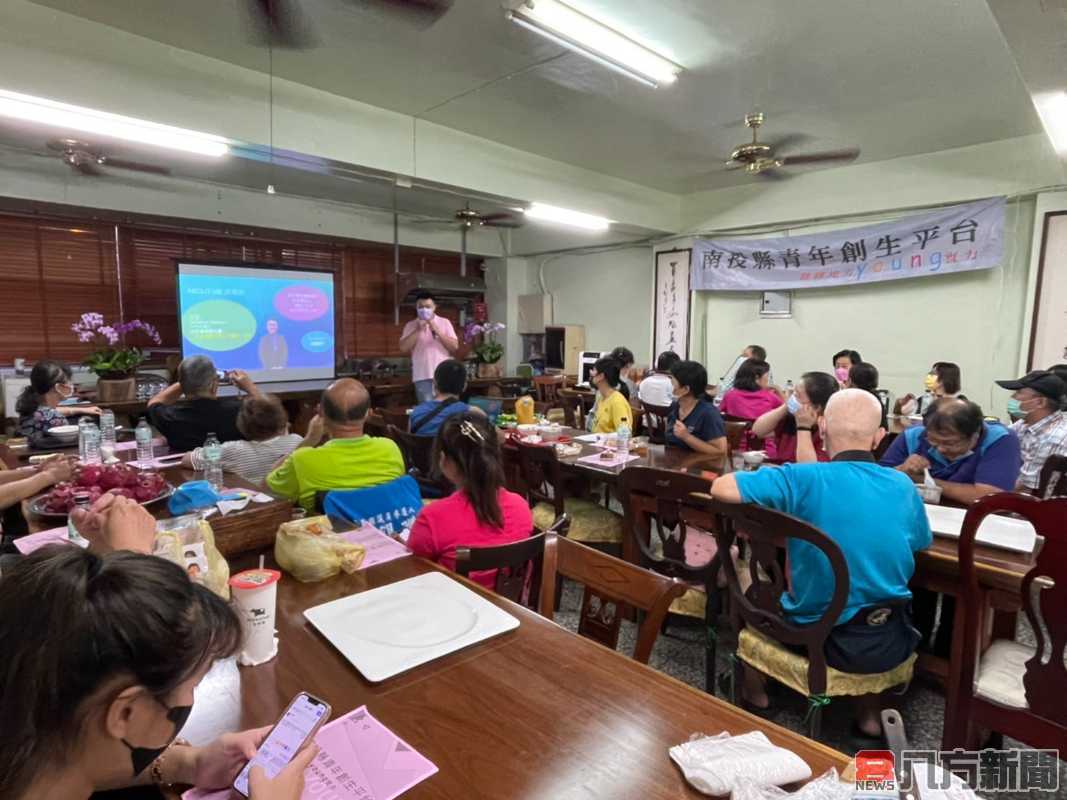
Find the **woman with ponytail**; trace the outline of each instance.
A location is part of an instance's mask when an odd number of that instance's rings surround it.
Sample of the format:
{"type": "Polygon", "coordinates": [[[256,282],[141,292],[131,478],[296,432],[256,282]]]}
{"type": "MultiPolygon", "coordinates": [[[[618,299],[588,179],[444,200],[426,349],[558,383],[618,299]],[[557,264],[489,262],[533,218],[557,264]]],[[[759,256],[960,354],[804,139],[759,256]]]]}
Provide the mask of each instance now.
{"type": "MultiPolygon", "coordinates": [[[[435,443],[434,458],[444,476],[458,488],[454,493],[423,508],[412,527],[408,545],[415,554],[437,562],[449,569],[455,570],[456,549],[462,547],[498,546],[526,538],[531,534],[533,526],[531,510],[524,498],[506,489],[500,447],[495,429],[483,414],[466,412],[448,418],[440,427],[435,443]]],[[[494,588],[495,570],[473,572],[470,577],[488,588],[494,588]]]]}
{"type": "Polygon", "coordinates": [[[101,413],[98,407],[60,407],[60,402],[73,396],[72,372],[68,366],[58,361],[44,360],[36,363],[30,372],[30,383],[17,398],[16,410],[19,415],[19,432],[35,445],[41,444],[48,430],[54,427],[71,424],[67,417],[101,413]]]}

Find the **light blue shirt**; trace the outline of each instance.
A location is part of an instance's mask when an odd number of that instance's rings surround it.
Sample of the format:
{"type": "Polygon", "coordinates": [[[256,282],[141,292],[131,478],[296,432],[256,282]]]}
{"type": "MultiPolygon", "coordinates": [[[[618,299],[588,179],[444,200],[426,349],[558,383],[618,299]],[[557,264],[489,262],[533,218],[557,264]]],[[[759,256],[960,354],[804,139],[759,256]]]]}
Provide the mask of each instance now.
{"type": "MultiPolygon", "coordinates": [[[[785,464],[780,467],[764,467],[755,472],[736,474],[742,501],[780,510],[805,521],[821,530],[841,548],[848,567],[850,584],[847,604],[836,624],[849,621],[860,609],[886,601],[911,598],[908,584],[914,572],[914,552],[929,547],[932,537],[925,509],[911,479],[904,473],[876,464],[869,453],[841,453],[830,463],[785,464]]],[[[820,550],[805,541],[789,540],[790,589],[781,596],[782,607],[788,617],[797,624],[812,624],[824,613],[832,597],[834,581],[830,564],[820,550]]]]}

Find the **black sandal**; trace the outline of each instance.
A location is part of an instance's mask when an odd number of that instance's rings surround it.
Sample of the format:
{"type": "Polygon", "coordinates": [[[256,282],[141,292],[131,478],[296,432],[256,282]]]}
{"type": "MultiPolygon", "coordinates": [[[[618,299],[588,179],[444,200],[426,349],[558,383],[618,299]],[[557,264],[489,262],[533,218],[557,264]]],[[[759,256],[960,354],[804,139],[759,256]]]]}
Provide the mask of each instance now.
{"type": "MultiPolygon", "coordinates": [[[[746,711],[765,720],[770,721],[779,714],[779,710],[772,705],[765,707],[758,706],[745,699],[742,692],[738,691],[736,705],[746,711]]],[[[727,673],[722,673],[718,676],[717,685],[720,693],[723,699],[728,700],[730,693],[730,684],[731,676],[727,673]]]]}

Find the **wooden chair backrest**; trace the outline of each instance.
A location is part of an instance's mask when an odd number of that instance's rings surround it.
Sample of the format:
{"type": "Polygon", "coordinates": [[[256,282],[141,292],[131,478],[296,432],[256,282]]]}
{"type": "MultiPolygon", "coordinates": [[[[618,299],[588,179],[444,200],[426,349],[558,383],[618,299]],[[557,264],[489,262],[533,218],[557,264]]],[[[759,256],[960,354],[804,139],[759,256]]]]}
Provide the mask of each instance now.
{"type": "Polygon", "coordinates": [[[1055,497],[1067,497],[1067,456],[1059,455],[1052,455],[1046,461],[1040,474],[1039,487],[1034,494],[1041,499],[1047,499],[1055,497]]]}
{"type": "Polygon", "coordinates": [[[657,444],[664,444],[666,440],[667,427],[670,406],[660,406],[642,402],[641,404],[650,441],[657,444]]]}
{"type": "Polygon", "coordinates": [[[554,619],[557,575],[579,582],[585,586],[579,620],[578,633],[613,649],[617,646],[621,619],[630,605],[647,612],[639,628],[633,658],[642,663],[647,663],[655,641],[672,601],[683,594],[687,588],[683,582],[660,575],[563,537],[551,533],[546,540],[540,600],[540,613],[549,619],[554,619]]]}
{"type": "MultiPolygon", "coordinates": [[[[467,577],[473,572],[493,569],[497,570],[494,582],[494,589],[496,593],[522,605],[533,607],[539,600],[539,595],[546,534],[535,530],[529,538],[500,546],[471,548],[463,547],[456,549],[456,572],[467,577]]],[[[556,522],[561,526],[567,525],[564,517],[556,522]]],[[[554,524],[553,533],[558,528],[554,524]]]]}
{"type": "Polygon", "coordinates": [[[724,423],[730,453],[737,452],[742,444],[745,440],[751,425],[751,421],[739,421],[726,419],[724,423]]]}
{"type": "Polygon", "coordinates": [[[1036,640],[1035,656],[1026,662],[1023,683],[1030,714],[1067,730],[1067,667],[1064,662],[1064,653],[1067,646],[1067,504],[1067,498],[1040,499],[1017,493],[999,493],[982,498],[969,506],[961,528],[959,543],[959,566],[963,594],[960,598],[966,618],[960,685],[969,698],[981,644],[978,636],[979,616],[984,600],[980,592],[974,560],[975,538],[983,520],[991,514],[1009,512],[1028,520],[1044,540],[1032,567],[1023,578],[1020,590],[1020,599],[1036,640]]]}
{"type": "Polygon", "coordinates": [[[532,379],[537,401],[548,403],[558,403],[558,391],[565,386],[565,377],[562,374],[558,375],[546,375],[536,376],[532,379]]]}
{"type": "Polygon", "coordinates": [[[705,495],[693,495],[694,501],[710,510],[716,518],[713,531],[720,553],[727,553],[734,544],[739,530],[748,542],[748,570],[752,585],[743,593],[733,559],[723,558],[721,562],[731,597],[733,613],[756,631],[785,644],[806,646],[809,662],[808,684],[810,695],[823,694],[827,680],[824,644],[845,607],[849,592],[849,575],[846,561],[840,547],[823,532],[804,521],[782,512],[750,504],[728,504],[705,495]],[[801,540],[820,550],[829,562],[834,580],[833,594],[822,616],[812,624],[800,626],[788,620],[783,612],[780,599],[787,586],[782,549],[788,546],[788,539],[801,540]]]}
{"type": "Polygon", "coordinates": [[[685,547],[689,528],[694,526],[710,532],[713,522],[707,509],[694,503],[691,496],[697,493],[706,493],[710,488],[711,482],[705,478],[682,472],[645,467],[628,467],[619,476],[619,494],[624,503],[625,531],[632,537],[641,555],[641,565],[665,575],[691,581],[711,579],[713,583],[718,567],[715,558],[703,565],[690,565],[686,563],[685,547]],[[658,540],[660,548],[652,548],[653,536],[658,540]]]}
{"type": "Polygon", "coordinates": [[[383,419],[387,424],[395,427],[402,432],[408,432],[410,425],[410,416],[407,412],[407,409],[402,407],[386,407],[377,409],[375,413],[383,419]]]}
{"type": "Polygon", "coordinates": [[[532,507],[538,503],[543,502],[553,505],[556,518],[564,516],[564,490],[560,463],[554,446],[537,445],[517,442],[521,480],[524,486],[528,501],[532,507]]]}
{"type": "Polygon", "coordinates": [[[564,412],[565,425],[575,429],[584,429],[586,415],[593,402],[586,402],[586,397],[589,393],[576,390],[563,388],[558,390],[558,397],[564,412]]]}
{"type": "Polygon", "coordinates": [[[432,455],[435,438],[427,436],[417,436],[390,424],[388,428],[388,434],[397,444],[404,458],[406,467],[408,471],[414,470],[424,477],[430,478],[434,473],[432,461],[432,455]]]}

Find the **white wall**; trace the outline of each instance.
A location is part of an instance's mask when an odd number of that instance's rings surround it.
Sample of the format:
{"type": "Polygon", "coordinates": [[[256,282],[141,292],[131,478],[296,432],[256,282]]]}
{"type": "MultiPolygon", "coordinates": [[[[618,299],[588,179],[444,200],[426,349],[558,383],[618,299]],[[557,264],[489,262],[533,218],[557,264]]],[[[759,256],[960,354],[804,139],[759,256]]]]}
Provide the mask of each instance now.
{"type": "Polygon", "coordinates": [[[649,364],[651,357],[651,303],[653,292],[652,248],[645,245],[596,254],[552,256],[529,260],[531,283],[539,293],[538,272],[543,261],[545,286],[553,296],[555,324],[584,324],[586,349],[608,351],[619,345],[628,346],[634,353],[638,364],[649,364]]]}
{"type": "Polygon", "coordinates": [[[485,261],[486,300],[490,321],[502,322],[507,326],[503,334],[497,334],[497,339],[505,344],[505,374],[514,374],[515,367],[522,361],[522,342],[517,330],[518,310],[518,296],[536,291],[529,283],[529,264],[524,258],[492,258],[485,261]]]}

